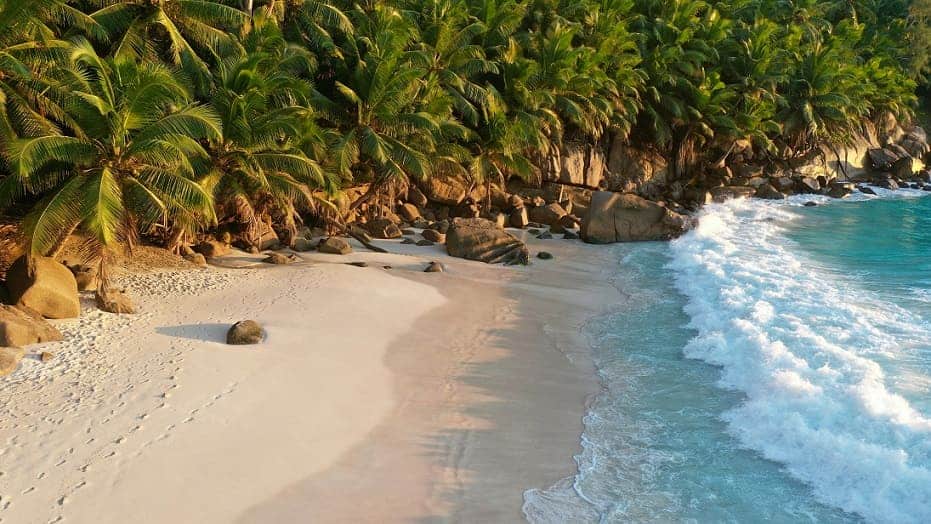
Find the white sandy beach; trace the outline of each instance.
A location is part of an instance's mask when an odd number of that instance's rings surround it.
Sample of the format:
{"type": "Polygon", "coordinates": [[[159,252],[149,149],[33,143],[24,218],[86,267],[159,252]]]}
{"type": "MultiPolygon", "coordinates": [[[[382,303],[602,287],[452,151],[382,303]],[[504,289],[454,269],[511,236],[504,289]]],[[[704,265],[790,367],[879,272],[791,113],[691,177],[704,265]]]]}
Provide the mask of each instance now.
{"type": "Polygon", "coordinates": [[[0,522],[9,523],[317,522],[520,521],[523,491],[547,486],[572,473],[586,401],[598,390],[582,331],[585,321],[621,298],[600,276],[612,262],[610,250],[562,240],[533,241],[531,250],[546,249],[557,257],[525,268],[496,267],[449,258],[440,250],[383,242],[395,255],[360,252],[344,257],[301,253],[307,262],[289,266],[149,272],[129,276],[124,281],[143,313],[129,317],[100,313],[87,303],[81,320],[61,323],[67,341],[29,349],[54,351],[56,358],[47,364],[29,357],[15,374],[0,381],[0,522]],[[257,347],[232,347],[222,343],[229,324],[249,317],[264,323],[269,338],[257,347]],[[421,273],[428,260],[442,260],[446,273],[421,273]],[[364,268],[342,264],[363,259],[371,264],[364,268]]]}

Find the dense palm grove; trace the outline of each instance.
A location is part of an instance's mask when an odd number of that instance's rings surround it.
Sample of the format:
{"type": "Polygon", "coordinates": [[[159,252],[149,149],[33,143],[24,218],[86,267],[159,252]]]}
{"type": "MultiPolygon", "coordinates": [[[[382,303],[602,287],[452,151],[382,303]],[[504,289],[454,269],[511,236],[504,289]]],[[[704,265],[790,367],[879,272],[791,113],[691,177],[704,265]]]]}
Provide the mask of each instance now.
{"type": "Polygon", "coordinates": [[[353,206],[387,188],[437,175],[461,177],[473,184],[534,175],[540,158],[567,141],[597,143],[620,136],[634,146],[661,152],[677,176],[692,180],[739,142],[750,142],[757,155],[775,160],[804,156],[820,146],[851,141],[871,122],[891,115],[908,121],[929,69],[928,4],[898,0],[317,0],[0,0],[0,209],[28,209],[24,223],[29,253],[53,253],[70,233],[80,228],[93,253],[149,235],[173,247],[185,236],[232,218],[247,222],[273,216],[279,226],[289,230],[311,211],[340,222],[341,191],[357,184],[371,184],[372,190],[348,205],[353,206]]]}

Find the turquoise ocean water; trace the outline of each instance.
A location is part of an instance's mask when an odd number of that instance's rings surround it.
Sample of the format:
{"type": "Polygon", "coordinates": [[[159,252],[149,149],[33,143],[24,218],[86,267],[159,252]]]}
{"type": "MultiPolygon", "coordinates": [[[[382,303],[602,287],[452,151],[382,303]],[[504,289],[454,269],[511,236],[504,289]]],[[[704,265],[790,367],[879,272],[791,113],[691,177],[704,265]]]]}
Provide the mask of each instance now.
{"type": "Polygon", "coordinates": [[[578,474],[547,489],[526,491],[524,513],[530,522],[931,522],[931,200],[919,191],[880,192],[879,198],[859,194],[841,202],[815,197],[821,206],[803,207],[810,198],[795,197],[786,202],[736,201],[710,206],[701,214],[699,229],[674,242],[614,246],[619,261],[610,278],[627,298],[627,307],[592,321],[587,327],[604,388],[586,416],[578,474]]]}

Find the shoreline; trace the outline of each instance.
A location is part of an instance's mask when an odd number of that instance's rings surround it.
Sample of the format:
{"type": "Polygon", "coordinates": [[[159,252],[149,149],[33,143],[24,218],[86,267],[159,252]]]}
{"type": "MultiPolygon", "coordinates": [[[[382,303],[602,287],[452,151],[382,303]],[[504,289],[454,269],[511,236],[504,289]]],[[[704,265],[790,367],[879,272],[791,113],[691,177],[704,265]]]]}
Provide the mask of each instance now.
{"type": "Polygon", "coordinates": [[[315,514],[323,521],[376,520],[376,516],[520,520],[524,490],[545,487],[575,472],[574,454],[579,452],[582,418],[599,385],[579,326],[594,310],[615,300],[612,285],[599,285],[601,247],[563,241],[527,239],[534,251],[541,248],[554,252],[557,260],[536,262],[532,267],[507,269],[446,257],[438,247],[427,250],[385,242],[395,254],[358,253],[344,257],[310,254],[308,266],[131,275],[130,290],[144,289],[141,315],[119,318],[88,309],[79,321],[62,325],[68,337],[59,346],[77,345],[82,355],[58,347],[51,366],[30,360],[19,374],[6,378],[0,445],[4,473],[0,517],[10,522],[45,522],[61,516],[72,522],[116,522],[129,511],[142,513],[142,523],[197,516],[200,522],[259,522],[278,516],[315,514]],[[249,311],[262,312],[262,301],[269,307],[256,319],[266,323],[270,340],[254,350],[232,350],[218,343],[227,326],[249,311]],[[374,346],[386,338],[394,342],[323,369],[322,355],[309,367],[316,351],[374,346]],[[274,286],[316,273],[329,276],[296,292],[274,286]],[[27,405],[37,402],[54,407],[56,394],[66,399],[60,421],[27,405]],[[372,504],[359,505],[357,497],[332,497],[334,486],[349,484],[372,504]],[[445,274],[419,273],[424,260],[439,260],[448,266],[445,274]],[[294,309],[303,291],[309,308],[325,303],[324,311],[301,315],[294,309]],[[310,337],[309,354],[297,359],[292,352],[310,337]],[[184,274],[201,278],[193,291],[179,293],[191,278],[184,274]],[[367,260],[371,267],[358,269],[341,262],[367,260]],[[398,495],[399,507],[383,496],[388,487],[398,495]],[[325,483],[328,490],[301,491],[325,483]],[[311,387],[326,381],[322,394],[311,387]],[[303,320],[318,320],[309,330],[303,320]],[[230,296],[248,297],[232,304],[230,296]],[[73,442],[82,431],[90,437],[73,442]]]}

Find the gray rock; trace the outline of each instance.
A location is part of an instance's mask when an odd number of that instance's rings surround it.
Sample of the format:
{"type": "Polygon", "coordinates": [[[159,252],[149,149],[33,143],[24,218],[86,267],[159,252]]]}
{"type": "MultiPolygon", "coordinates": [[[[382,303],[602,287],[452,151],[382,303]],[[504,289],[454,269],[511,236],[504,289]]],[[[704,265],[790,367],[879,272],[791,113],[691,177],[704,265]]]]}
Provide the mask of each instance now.
{"type": "Polygon", "coordinates": [[[434,246],[435,242],[425,239],[424,239],[417,242],[416,245],[422,247],[434,246]]]}
{"type": "Polygon", "coordinates": [[[554,257],[551,253],[544,251],[542,251],[537,254],[537,258],[538,258],[542,260],[550,260],[554,258],[554,257]]]}

